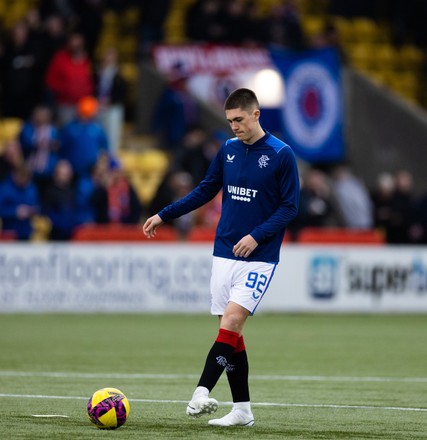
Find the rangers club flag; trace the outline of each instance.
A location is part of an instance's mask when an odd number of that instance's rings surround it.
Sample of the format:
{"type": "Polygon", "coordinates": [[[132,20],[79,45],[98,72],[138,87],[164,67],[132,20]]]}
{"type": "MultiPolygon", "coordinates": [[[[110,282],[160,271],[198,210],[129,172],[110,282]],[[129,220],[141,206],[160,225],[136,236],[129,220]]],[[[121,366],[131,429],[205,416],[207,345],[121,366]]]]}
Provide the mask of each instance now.
{"type": "Polygon", "coordinates": [[[283,75],[285,83],[285,98],[282,115],[285,141],[291,146],[299,157],[309,162],[321,162],[338,161],[344,158],[343,125],[343,113],[342,94],[340,76],[340,64],[337,51],[331,48],[302,51],[272,51],[271,55],[276,66],[283,75]]]}

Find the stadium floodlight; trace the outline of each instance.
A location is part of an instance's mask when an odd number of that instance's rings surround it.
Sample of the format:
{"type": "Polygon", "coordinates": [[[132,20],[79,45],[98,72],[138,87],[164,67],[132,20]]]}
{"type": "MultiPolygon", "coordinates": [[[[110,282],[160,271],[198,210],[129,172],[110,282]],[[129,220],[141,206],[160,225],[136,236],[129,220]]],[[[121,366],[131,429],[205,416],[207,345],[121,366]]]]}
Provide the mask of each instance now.
{"type": "Polygon", "coordinates": [[[285,85],[282,77],[277,70],[270,68],[259,70],[259,71],[247,78],[247,82],[244,86],[254,91],[258,98],[261,107],[268,108],[277,108],[283,106],[285,98],[285,85]]]}

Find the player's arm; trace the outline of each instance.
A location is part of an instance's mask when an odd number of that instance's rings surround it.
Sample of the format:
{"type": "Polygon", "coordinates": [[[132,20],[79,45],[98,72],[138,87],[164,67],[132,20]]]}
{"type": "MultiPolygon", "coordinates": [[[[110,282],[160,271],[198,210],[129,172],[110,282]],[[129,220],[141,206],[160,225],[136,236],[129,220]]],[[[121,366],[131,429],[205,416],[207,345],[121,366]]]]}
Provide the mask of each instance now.
{"type": "Polygon", "coordinates": [[[222,187],[223,180],[222,167],[222,148],[213,160],[204,179],[189,194],[165,207],[158,213],[163,221],[167,222],[182,216],[202,206],[214,198],[218,193],[222,187]]]}
{"type": "Polygon", "coordinates": [[[157,229],[164,222],[158,214],[155,214],[155,215],[147,219],[143,226],[143,231],[146,237],[150,239],[155,237],[157,229]]]}

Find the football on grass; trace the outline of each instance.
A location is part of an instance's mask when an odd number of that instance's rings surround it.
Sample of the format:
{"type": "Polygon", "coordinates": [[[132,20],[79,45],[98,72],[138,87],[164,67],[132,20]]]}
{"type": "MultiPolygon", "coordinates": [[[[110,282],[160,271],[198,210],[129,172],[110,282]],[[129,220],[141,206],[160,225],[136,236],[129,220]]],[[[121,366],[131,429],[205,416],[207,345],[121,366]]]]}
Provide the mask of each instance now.
{"type": "Polygon", "coordinates": [[[95,392],[88,401],[87,410],[90,419],[99,429],[115,429],[123,425],[126,421],[129,415],[130,409],[130,405],[128,400],[124,394],[120,390],[113,388],[104,388],[95,392]]]}

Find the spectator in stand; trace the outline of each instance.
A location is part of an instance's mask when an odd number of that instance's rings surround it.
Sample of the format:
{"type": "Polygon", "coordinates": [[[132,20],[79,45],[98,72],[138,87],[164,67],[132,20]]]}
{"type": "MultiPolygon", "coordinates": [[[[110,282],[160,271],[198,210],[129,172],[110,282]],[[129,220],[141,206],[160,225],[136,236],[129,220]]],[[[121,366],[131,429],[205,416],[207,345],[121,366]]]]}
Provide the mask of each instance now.
{"type": "Polygon", "coordinates": [[[355,177],[350,169],[345,166],[338,166],[333,173],[333,182],[332,184],[334,196],[336,200],[338,208],[341,214],[345,227],[357,229],[368,229],[372,228],[374,224],[373,219],[373,209],[371,200],[368,192],[362,181],[355,177]]]}
{"type": "Polygon", "coordinates": [[[348,0],[344,1],[340,0],[329,0],[328,14],[333,16],[336,15],[343,16],[350,19],[356,17],[365,17],[373,19],[377,16],[377,12],[382,8],[380,7],[386,7],[385,3],[393,3],[394,7],[400,4],[406,4],[411,3],[412,0],[406,1],[404,2],[400,0],[390,2],[386,2],[382,5],[383,1],[369,0],[348,0]]]}
{"type": "Polygon", "coordinates": [[[427,3],[422,0],[410,0],[404,1],[394,0],[389,7],[389,13],[391,24],[392,39],[395,45],[399,46],[409,42],[416,44],[420,48],[425,49],[427,42],[427,30],[425,24],[425,19],[427,15],[427,3]]]}
{"type": "Polygon", "coordinates": [[[108,139],[105,131],[101,125],[96,119],[98,108],[98,102],[93,96],[85,96],[78,101],[77,106],[77,117],[61,129],[60,134],[60,142],[59,157],[66,159],[71,163],[75,177],[89,176],[101,153],[109,153],[108,139]]]}
{"type": "Polygon", "coordinates": [[[224,6],[224,22],[226,30],[225,41],[236,45],[241,44],[245,36],[245,31],[247,23],[246,7],[246,3],[241,0],[229,0],[224,6]]]}
{"type": "Polygon", "coordinates": [[[29,31],[28,26],[24,21],[20,21],[13,26],[10,32],[10,39],[6,42],[3,64],[4,62],[4,70],[1,77],[3,96],[3,114],[7,117],[16,117],[24,119],[29,117],[33,108],[40,97],[41,87],[37,82],[39,75],[40,61],[37,56],[37,51],[35,46],[29,37],[29,31]]]}
{"type": "Polygon", "coordinates": [[[43,36],[43,26],[39,12],[37,8],[33,7],[27,11],[25,15],[24,20],[28,28],[28,37],[32,44],[34,48],[38,62],[39,71],[40,77],[37,78],[37,83],[42,84],[43,77],[41,75],[42,72],[40,68],[42,65],[44,48],[43,45],[44,41],[43,36]]]}
{"type": "Polygon", "coordinates": [[[53,99],[53,104],[57,109],[58,115],[58,123],[63,126],[74,118],[77,104],[80,99],[94,93],[94,86],[90,60],[85,49],[85,44],[83,35],[80,32],[72,31],[68,38],[66,47],[58,51],[53,57],[47,69],[46,76],[46,87],[51,94],[53,99]]]}
{"type": "Polygon", "coordinates": [[[0,156],[0,182],[1,182],[10,177],[13,171],[21,168],[24,164],[24,158],[21,146],[19,142],[15,139],[12,139],[5,142],[2,152],[0,156]]]}
{"type": "Polygon", "coordinates": [[[72,168],[69,162],[65,160],[59,160],[55,167],[51,184],[47,189],[44,202],[42,204],[42,213],[50,219],[51,225],[51,229],[49,239],[56,241],[65,241],[70,239],[74,230],[77,225],[77,213],[76,194],[72,168]]]}
{"type": "Polygon", "coordinates": [[[225,42],[227,37],[227,28],[224,21],[225,17],[222,5],[221,0],[198,0],[188,8],[185,19],[186,33],[187,37],[196,41],[216,43],[225,42]]]}
{"type": "Polygon", "coordinates": [[[326,174],[323,171],[313,168],[307,170],[301,184],[299,210],[297,216],[290,226],[293,234],[297,234],[300,229],[307,227],[320,227],[333,226],[339,223],[332,199],[331,190],[326,174]]]}
{"type": "Polygon", "coordinates": [[[3,114],[4,103],[3,105],[4,97],[4,81],[6,66],[6,60],[5,56],[6,48],[6,40],[5,33],[3,27],[3,25],[0,21],[0,118],[3,114]]]}
{"type": "Polygon", "coordinates": [[[416,205],[415,220],[414,224],[412,228],[412,236],[417,243],[425,245],[427,244],[427,192],[421,196],[416,205]]]}
{"type": "Polygon", "coordinates": [[[69,25],[75,20],[73,6],[72,4],[75,0],[40,0],[38,8],[39,8],[40,15],[43,20],[50,16],[54,14],[59,15],[63,18],[65,23],[69,25]]]}
{"type": "Polygon", "coordinates": [[[184,137],[182,144],[176,153],[174,163],[177,170],[188,172],[192,177],[194,184],[200,183],[203,179],[209,167],[211,160],[208,149],[209,148],[207,132],[199,125],[195,125],[188,130],[184,137]]]}
{"type": "Polygon", "coordinates": [[[222,42],[240,45],[252,46],[267,43],[267,39],[268,33],[265,20],[261,18],[257,2],[244,0],[231,0],[223,4],[223,12],[221,15],[221,21],[225,27],[225,34],[222,42]]]}
{"type": "Polygon", "coordinates": [[[344,64],[348,62],[347,55],[345,50],[342,45],[338,30],[335,24],[331,21],[327,21],[324,25],[322,30],[319,34],[314,36],[310,43],[313,48],[335,48],[337,51],[341,62],[344,64]]]}
{"type": "Polygon", "coordinates": [[[117,161],[112,160],[110,164],[110,168],[109,172],[101,185],[96,188],[93,194],[93,203],[95,215],[95,222],[101,224],[113,223],[120,224],[135,224],[139,223],[142,212],[142,206],[134,189],[117,161]]]}
{"type": "Polygon", "coordinates": [[[181,65],[177,64],[170,76],[169,81],[159,99],[154,110],[151,127],[153,134],[157,135],[160,140],[161,148],[173,151],[177,149],[182,141],[185,134],[190,127],[198,123],[199,118],[197,101],[193,97],[188,91],[186,83],[188,76],[181,65]]]}
{"type": "Polygon", "coordinates": [[[300,12],[296,0],[283,0],[281,4],[276,4],[271,7],[269,15],[267,19],[267,24],[268,34],[267,39],[271,45],[281,48],[302,49],[306,48],[307,44],[306,39],[301,22],[300,12]]]}
{"type": "Polygon", "coordinates": [[[100,105],[99,119],[107,134],[109,141],[110,149],[113,154],[117,152],[120,145],[122,134],[122,127],[124,119],[126,92],[127,85],[125,80],[119,71],[118,54],[116,48],[108,48],[103,52],[98,69],[95,74],[96,97],[100,105]]]}
{"type": "Polygon", "coordinates": [[[94,202],[94,194],[98,187],[103,186],[105,187],[110,171],[110,159],[109,155],[105,153],[101,153],[97,161],[92,170],[90,175],[81,177],[76,180],[76,195],[77,217],[77,224],[82,224],[95,223],[96,216],[94,202]]]}
{"type": "Polygon", "coordinates": [[[391,205],[391,217],[388,238],[388,242],[394,244],[406,244],[411,242],[410,233],[411,228],[415,221],[415,200],[413,192],[413,177],[411,173],[406,170],[400,170],[395,173],[395,189],[391,205]]]}
{"type": "Polygon", "coordinates": [[[42,37],[43,52],[42,65],[43,78],[46,70],[52,59],[55,54],[66,45],[67,39],[67,35],[64,20],[60,14],[53,14],[46,18],[44,22],[42,37]]]}
{"type": "Polygon", "coordinates": [[[88,54],[91,59],[93,59],[95,51],[99,38],[100,33],[102,29],[103,14],[106,4],[106,0],[80,0],[71,2],[75,14],[79,29],[83,34],[86,44],[88,54]]]}
{"type": "Polygon", "coordinates": [[[136,2],[139,8],[139,45],[140,55],[143,57],[150,54],[150,51],[153,45],[162,42],[164,38],[164,24],[170,10],[171,0],[157,0],[155,1],[142,1],[136,2]]]}
{"type": "Polygon", "coordinates": [[[241,31],[242,35],[242,43],[247,46],[252,46],[263,45],[267,44],[267,40],[268,30],[266,25],[266,21],[261,15],[257,1],[253,0],[249,1],[245,4],[246,9],[245,14],[245,19],[242,25],[241,31]]]}
{"type": "Polygon", "coordinates": [[[222,191],[220,191],[212,200],[205,205],[201,207],[195,211],[195,219],[194,223],[200,226],[205,228],[210,229],[214,232],[218,225],[219,220],[221,216],[222,208],[222,191]]]}
{"type": "Polygon", "coordinates": [[[39,193],[40,199],[43,200],[46,189],[50,182],[58,159],[59,135],[57,128],[52,122],[52,116],[51,111],[47,106],[39,105],[33,111],[32,118],[24,123],[19,137],[25,159],[28,167],[32,174],[32,178],[38,189],[39,193]]]}
{"type": "Polygon", "coordinates": [[[378,176],[376,187],[372,194],[372,198],[374,214],[374,223],[375,227],[383,231],[388,242],[389,240],[389,233],[392,217],[392,207],[395,188],[395,180],[392,174],[384,172],[378,176]]]}
{"type": "MultiPolygon", "coordinates": [[[[220,191],[212,200],[195,211],[195,216],[194,223],[200,226],[215,230],[218,224],[222,209],[222,191],[220,191]]],[[[203,153],[209,165],[217,154],[220,148],[229,137],[228,133],[226,131],[218,130],[210,135],[203,146],[203,153]]],[[[201,179],[196,176],[194,181],[201,179]]]]}
{"type": "Polygon", "coordinates": [[[32,231],[32,225],[31,221],[34,215],[39,212],[39,201],[36,187],[31,181],[31,175],[26,167],[21,167],[13,170],[10,177],[5,179],[0,185],[0,217],[2,221],[2,228],[6,231],[13,231],[19,240],[26,240],[30,239],[32,231]]]}
{"type": "MultiPolygon", "coordinates": [[[[181,171],[170,171],[165,176],[150,204],[149,210],[150,216],[153,213],[157,213],[160,207],[165,206],[165,204],[171,203],[187,195],[194,187],[192,178],[189,173],[181,171]]],[[[184,239],[188,234],[195,222],[196,215],[194,212],[190,212],[179,219],[175,219],[171,223],[177,230],[180,237],[184,239]]]]}

